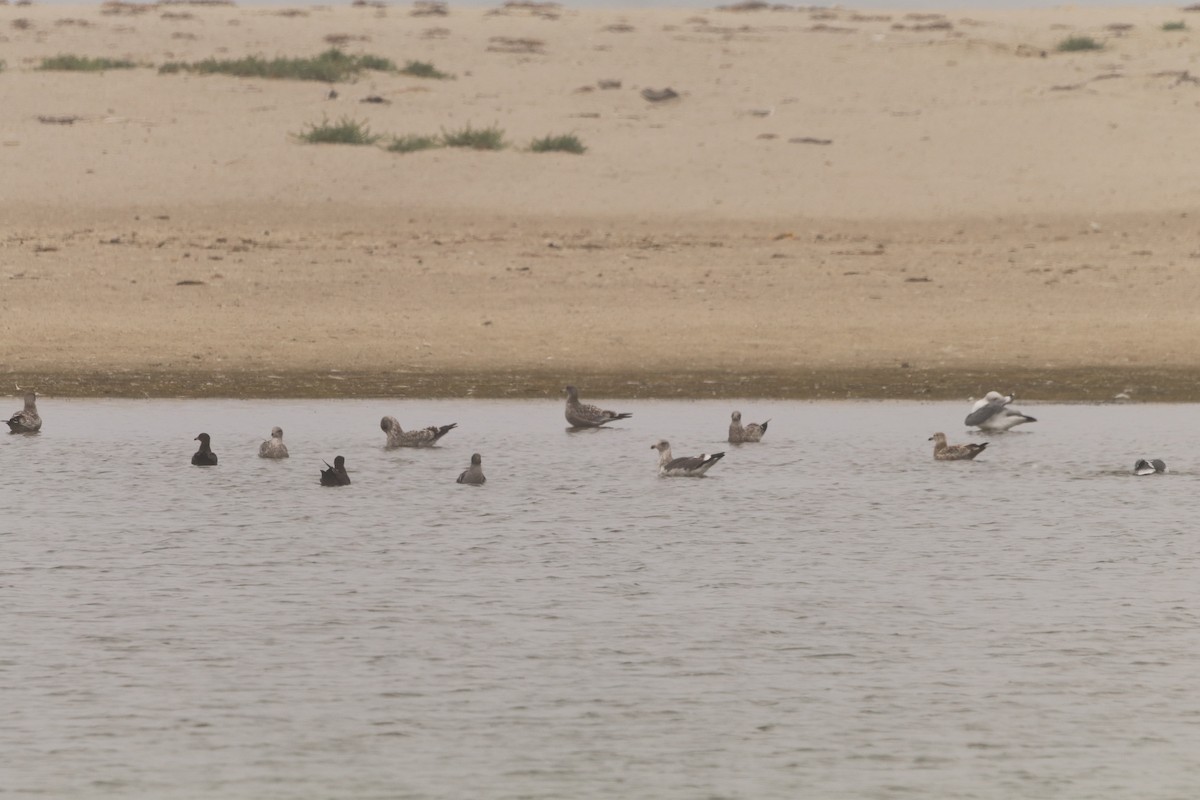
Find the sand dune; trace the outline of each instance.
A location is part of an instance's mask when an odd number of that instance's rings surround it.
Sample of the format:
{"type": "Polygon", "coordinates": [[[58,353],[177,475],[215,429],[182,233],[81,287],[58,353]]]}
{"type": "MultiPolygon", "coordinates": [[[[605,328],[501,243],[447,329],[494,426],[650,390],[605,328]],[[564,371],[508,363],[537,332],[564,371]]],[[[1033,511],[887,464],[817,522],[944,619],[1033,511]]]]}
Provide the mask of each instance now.
{"type": "Polygon", "coordinates": [[[655,370],[689,376],[688,391],[805,396],[949,394],[999,386],[1033,395],[1189,397],[1195,363],[1200,161],[1192,157],[1200,93],[1194,32],[1162,30],[1164,21],[1200,26],[1200,16],[1169,7],[917,14],[840,11],[586,11],[532,7],[417,14],[408,6],[260,8],[174,4],[144,7],[0,6],[5,114],[0,127],[0,213],[5,221],[0,369],[47,392],[201,394],[238,391],[262,394],[528,392],[561,376],[589,376],[617,392],[656,393],[655,370]],[[372,70],[340,83],[158,73],[158,64],[224,58],[316,55],[335,42],[349,53],[431,63],[455,78],[437,81],[372,70]],[[511,145],[498,153],[445,148],[399,155],[377,146],[310,145],[296,139],[307,126],[346,117],[389,137],[495,125],[511,145]],[[127,59],[142,66],[93,73],[38,70],[43,58],[60,54],[127,59]],[[528,152],[535,137],[571,133],[588,148],[584,155],[528,152]],[[1058,42],[1088,35],[1104,45],[1100,51],[1057,52],[1058,42]],[[643,93],[668,87],[680,97],[653,103],[643,93]]]}

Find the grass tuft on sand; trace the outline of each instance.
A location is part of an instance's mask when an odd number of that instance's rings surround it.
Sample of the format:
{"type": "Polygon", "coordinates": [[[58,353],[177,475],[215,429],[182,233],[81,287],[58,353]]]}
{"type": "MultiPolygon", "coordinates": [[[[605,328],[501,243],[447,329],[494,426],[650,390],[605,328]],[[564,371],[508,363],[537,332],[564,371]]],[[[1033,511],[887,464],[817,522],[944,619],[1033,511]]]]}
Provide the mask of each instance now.
{"type": "Polygon", "coordinates": [[[532,140],[529,150],[536,153],[555,152],[562,152],[576,154],[584,154],[587,149],[574,133],[564,135],[550,135],[532,140]]]}
{"type": "Polygon", "coordinates": [[[386,151],[397,153],[408,153],[440,148],[443,146],[442,141],[436,136],[411,135],[394,136],[391,141],[386,147],[386,151]]]}
{"type": "Polygon", "coordinates": [[[138,66],[135,62],[122,59],[94,58],[69,54],[62,54],[57,56],[43,58],[41,63],[37,69],[44,71],[68,71],[97,72],[115,69],[132,69],[138,66]]]}
{"type": "Polygon", "coordinates": [[[379,141],[381,137],[371,133],[368,124],[347,117],[343,117],[336,122],[331,122],[326,118],[319,124],[310,123],[305,130],[295,136],[303,142],[314,144],[329,144],[372,145],[379,141]]]}
{"type": "Polygon", "coordinates": [[[414,77],[444,80],[454,79],[453,75],[439,70],[431,63],[427,62],[415,61],[410,60],[406,62],[405,66],[398,71],[402,74],[414,77]]]}
{"type": "Polygon", "coordinates": [[[443,130],[441,138],[445,147],[466,148],[480,150],[500,150],[507,146],[503,138],[504,131],[495,126],[484,128],[474,128],[468,123],[465,127],[455,131],[447,131],[443,130]]]}
{"type": "Polygon", "coordinates": [[[1059,42],[1056,48],[1059,52],[1068,52],[1091,51],[1103,50],[1104,46],[1091,37],[1087,36],[1072,36],[1059,42]]]}
{"type": "Polygon", "coordinates": [[[237,77],[250,77],[287,80],[303,80],[329,82],[340,82],[355,76],[365,70],[396,71],[396,65],[390,60],[382,57],[369,55],[349,55],[336,48],[331,48],[316,56],[304,58],[289,58],[279,57],[268,60],[255,55],[237,59],[207,59],[195,62],[168,62],[159,68],[159,74],[173,74],[185,71],[204,75],[221,74],[237,77]]]}

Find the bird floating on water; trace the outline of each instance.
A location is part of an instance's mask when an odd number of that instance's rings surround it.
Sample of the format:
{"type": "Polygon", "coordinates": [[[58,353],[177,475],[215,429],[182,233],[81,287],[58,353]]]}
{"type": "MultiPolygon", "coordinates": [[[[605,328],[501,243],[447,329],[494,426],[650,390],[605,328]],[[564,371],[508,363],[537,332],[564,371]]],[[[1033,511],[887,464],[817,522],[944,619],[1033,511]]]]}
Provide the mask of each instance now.
{"type": "Polygon", "coordinates": [[[982,430],[994,432],[1006,431],[1018,425],[1037,421],[1037,419],[1007,407],[1012,400],[1012,396],[1003,396],[994,391],[989,391],[983,398],[975,403],[969,415],[965,418],[964,423],[969,427],[977,427],[982,430]]]}
{"type": "Polygon", "coordinates": [[[443,436],[456,427],[457,423],[441,426],[431,426],[421,429],[404,431],[394,417],[386,416],[381,419],[380,427],[387,435],[387,448],[407,447],[430,447],[435,445],[443,436]]]}
{"type": "Polygon", "coordinates": [[[17,412],[6,421],[10,429],[10,433],[34,433],[39,431],[42,424],[42,420],[36,408],[36,392],[29,391],[24,394],[24,406],[22,410],[17,412]]]}
{"type": "Polygon", "coordinates": [[[202,432],[193,440],[200,442],[199,450],[192,457],[191,464],[197,466],[215,466],[218,462],[217,456],[211,449],[210,443],[211,439],[210,435],[202,432]]]}
{"type": "Polygon", "coordinates": [[[660,476],[671,477],[703,477],[707,471],[711,467],[724,457],[725,453],[704,454],[694,457],[687,457],[673,458],[670,443],[666,440],[661,440],[650,446],[659,452],[659,465],[658,469],[660,476]]]}
{"type": "Polygon", "coordinates": [[[325,486],[341,486],[350,485],[351,481],[345,468],[345,460],[343,456],[339,455],[335,457],[333,467],[325,462],[327,469],[321,470],[320,481],[320,485],[325,486]]]}
{"type": "Polygon", "coordinates": [[[287,447],[282,441],[283,433],[281,427],[273,427],[271,431],[271,438],[260,445],[259,452],[259,456],[263,458],[277,459],[288,458],[289,454],[287,447]]]}
{"type": "Polygon", "coordinates": [[[1139,476],[1158,474],[1164,473],[1168,471],[1165,462],[1160,459],[1139,459],[1135,464],[1133,470],[1133,474],[1139,476]]]}
{"type": "Polygon", "coordinates": [[[482,470],[481,463],[481,455],[478,453],[474,453],[471,458],[471,463],[468,469],[462,472],[458,477],[456,482],[460,484],[477,485],[481,485],[486,482],[486,478],[482,470]]]}
{"type": "Polygon", "coordinates": [[[944,432],[939,432],[932,435],[929,440],[934,442],[933,456],[935,460],[972,460],[987,448],[988,442],[948,445],[944,432]]]}
{"type": "Polygon", "coordinates": [[[633,415],[629,413],[620,413],[602,409],[594,405],[581,403],[578,394],[578,388],[568,385],[563,389],[567,396],[565,411],[565,418],[575,428],[598,428],[609,422],[626,419],[633,415]]]}
{"type": "Polygon", "coordinates": [[[749,423],[744,426],[742,424],[740,411],[734,411],[731,416],[731,422],[729,429],[728,441],[732,443],[759,442],[766,432],[770,420],[761,423],[749,423]]]}

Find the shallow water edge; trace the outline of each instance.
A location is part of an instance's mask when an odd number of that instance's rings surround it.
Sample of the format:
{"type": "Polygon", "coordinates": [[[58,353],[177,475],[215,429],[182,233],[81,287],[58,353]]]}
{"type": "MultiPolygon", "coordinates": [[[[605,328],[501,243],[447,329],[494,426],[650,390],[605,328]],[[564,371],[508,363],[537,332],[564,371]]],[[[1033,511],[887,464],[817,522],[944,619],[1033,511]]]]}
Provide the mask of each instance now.
{"type": "Polygon", "coordinates": [[[1036,369],[1015,367],[921,369],[902,366],[846,368],[800,368],[767,372],[740,370],[736,367],[660,371],[642,367],[618,373],[577,369],[565,364],[551,368],[468,371],[427,369],[378,371],[225,369],[167,370],[144,369],[8,371],[8,384],[36,389],[40,394],[60,397],[301,399],[395,397],[430,399],[458,398],[523,399],[556,396],[566,381],[585,387],[588,397],[683,399],[750,397],[807,400],[866,399],[960,399],[1000,387],[1031,401],[1107,402],[1116,399],[1162,402],[1200,402],[1200,368],[1180,367],[1138,368],[1099,366],[1036,369]]]}

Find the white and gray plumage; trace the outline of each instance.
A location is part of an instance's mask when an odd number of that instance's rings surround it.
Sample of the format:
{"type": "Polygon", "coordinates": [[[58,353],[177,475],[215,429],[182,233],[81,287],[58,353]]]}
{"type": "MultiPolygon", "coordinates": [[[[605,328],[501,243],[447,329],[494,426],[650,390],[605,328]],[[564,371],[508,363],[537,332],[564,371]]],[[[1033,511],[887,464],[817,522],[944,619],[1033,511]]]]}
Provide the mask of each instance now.
{"type": "Polygon", "coordinates": [[[982,430],[994,432],[1006,431],[1018,425],[1037,421],[1036,419],[1009,408],[1008,404],[1012,401],[1012,396],[1003,396],[994,391],[990,391],[980,400],[975,403],[970,413],[965,419],[964,423],[969,427],[977,427],[982,430]]]}
{"type": "Polygon", "coordinates": [[[749,423],[744,426],[742,424],[740,411],[734,411],[731,416],[731,423],[729,427],[728,441],[731,443],[760,442],[767,429],[770,419],[762,423],[749,423]]]}
{"type": "Polygon", "coordinates": [[[394,417],[386,416],[381,419],[380,427],[387,435],[387,448],[406,447],[430,447],[434,445],[451,430],[458,426],[456,422],[442,427],[432,426],[421,429],[404,431],[394,417]]]}
{"type": "Polygon", "coordinates": [[[482,470],[481,461],[481,455],[478,453],[474,453],[471,458],[471,462],[470,467],[459,475],[456,482],[460,484],[477,485],[481,485],[486,482],[486,478],[482,470]]]}
{"type": "Polygon", "coordinates": [[[934,442],[933,456],[935,460],[972,460],[987,447],[988,442],[950,445],[948,444],[944,433],[939,432],[932,435],[929,440],[934,442]]]}
{"type": "Polygon", "coordinates": [[[1164,473],[1168,471],[1165,462],[1159,459],[1139,459],[1135,464],[1133,470],[1134,475],[1141,476],[1164,473]]]}
{"type": "Polygon", "coordinates": [[[670,443],[666,440],[661,440],[650,447],[659,452],[659,465],[658,469],[660,476],[673,477],[702,477],[708,469],[724,457],[725,453],[720,452],[692,457],[673,458],[670,443]]]}
{"type": "Polygon", "coordinates": [[[287,447],[282,441],[283,433],[281,427],[273,427],[271,431],[271,438],[260,445],[259,452],[259,456],[263,458],[277,459],[288,458],[289,454],[287,447]]]}
{"type": "Polygon", "coordinates": [[[594,405],[586,404],[579,402],[578,391],[576,387],[568,385],[563,389],[567,396],[565,411],[565,418],[575,428],[598,428],[609,422],[626,419],[633,415],[629,413],[620,413],[601,409],[594,405]]]}
{"type": "Polygon", "coordinates": [[[42,421],[36,407],[36,393],[31,391],[24,394],[24,408],[16,413],[6,421],[10,429],[10,433],[34,433],[40,430],[42,421]]]}

